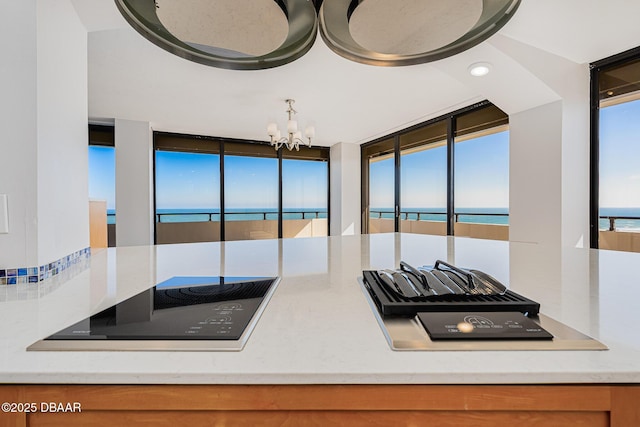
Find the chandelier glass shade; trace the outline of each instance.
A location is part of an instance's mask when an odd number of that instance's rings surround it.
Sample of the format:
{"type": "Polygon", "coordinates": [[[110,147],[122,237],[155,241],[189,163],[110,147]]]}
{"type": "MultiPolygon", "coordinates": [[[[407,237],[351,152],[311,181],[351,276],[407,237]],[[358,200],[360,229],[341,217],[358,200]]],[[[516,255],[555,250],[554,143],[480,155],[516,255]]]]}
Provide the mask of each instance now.
{"type": "Polygon", "coordinates": [[[315,135],[315,130],[313,126],[309,126],[305,127],[304,138],[302,132],[298,130],[298,126],[297,122],[294,118],[297,112],[293,108],[292,104],[296,101],[292,99],[286,99],[285,102],[287,103],[288,107],[286,111],[288,115],[286,135],[283,136],[276,123],[274,122],[268,124],[267,129],[267,133],[270,137],[270,143],[277,150],[283,147],[287,147],[290,151],[295,149],[298,152],[300,145],[311,146],[312,139],[315,135]]]}

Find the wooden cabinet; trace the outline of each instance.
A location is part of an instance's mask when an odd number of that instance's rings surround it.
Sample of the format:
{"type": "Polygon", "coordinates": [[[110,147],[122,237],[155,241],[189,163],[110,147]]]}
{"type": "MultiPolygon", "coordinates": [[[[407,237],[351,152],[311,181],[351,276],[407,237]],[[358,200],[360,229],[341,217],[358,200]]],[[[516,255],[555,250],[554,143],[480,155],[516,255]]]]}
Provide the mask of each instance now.
{"type": "Polygon", "coordinates": [[[32,413],[0,413],[0,426],[114,426],[118,425],[193,426],[350,426],[473,426],[477,427],[514,426],[568,426],[629,427],[640,426],[640,386],[614,385],[2,385],[0,389],[1,402],[34,403],[47,409],[53,404],[71,410],[75,401],[79,403],[82,412],[39,411],[32,413]]]}

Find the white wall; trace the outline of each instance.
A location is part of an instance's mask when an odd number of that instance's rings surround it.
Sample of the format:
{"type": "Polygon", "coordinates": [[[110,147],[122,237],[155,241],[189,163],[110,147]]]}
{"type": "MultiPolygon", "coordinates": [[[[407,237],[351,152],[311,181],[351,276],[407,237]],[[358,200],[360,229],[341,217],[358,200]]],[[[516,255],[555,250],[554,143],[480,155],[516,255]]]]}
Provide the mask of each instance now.
{"type": "Polygon", "coordinates": [[[572,77],[571,81],[582,83],[583,90],[574,97],[568,97],[563,100],[562,163],[562,236],[563,246],[576,247],[589,247],[590,243],[589,234],[590,222],[589,213],[590,193],[589,188],[590,166],[590,110],[588,84],[589,86],[588,70],[584,66],[584,71],[572,77]]]}
{"type": "Polygon", "coordinates": [[[87,33],[70,2],[57,0],[38,0],[37,5],[37,194],[38,212],[38,266],[47,263],[89,246],[88,190],[87,105],[87,33]]]}
{"type": "Polygon", "coordinates": [[[8,194],[9,222],[9,234],[0,234],[0,268],[6,268],[36,265],[37,261],[36,194],[36,119],[36,70],[37,56],[36,33],[36,0],[23,0],[3,4],[3,17],[0,27],[0,47],[3,57],[0,67],[0,127],[2,134],[0,141],[0,194],[8,194]]]}
{"type": "Polygon", "coordinates": [[[116,204],[117,208],[116,221],[116,232],[117,246],[125,246],[148,245],[154,243],[153,181],[153,165],[152,158],[153,152],[152,131],[148,122],[115,119],[116,174],[116,204]]]}
{"type": "MultiPolygon", "coordinates": [[[[589,132],[590,128],[589,79],[588,64],[579,64],[548,52],[502,36],[497,35],[491,39],[491,44],[522,66],[546,88],[556,94],[560,102],[555,108],[550,102],[535,108],[513,111],[505,110],[510,114],[511,146],[518,147],[517,159],[512,159],[512,178],[523,182],[528,176],[516,176],[520,169],[530,170],[532,160],[545,162],[543,170],[553,178],[531,175],[533,182],[526,184],[534,191],[534,199],[547,191],[555,195],[542,196],[541,201],[558,204],[547,205],[554,217],[545,216],[538,218],[527,216],[527,223],[511,216],[510,221],[515,221],[523,228],[515,232],[522,238],[522,233],[529,234],[536,242],[533,230],[541,230],[546,240],[550,237],[545,229],[550,228],[557,232],[557,241],[563,246],[589,246],[589,132]],[[526,126],[530,135],[513,136],[514,116],[518,126],[526,126]],[[527,143],[535,145],[528,148],[521,147],[527,143]],[[528,223],[531,230],[524,230],[528,223]],[[561,228],[557,231],[558,221],[561,228]]],[[[521,196],[516,194],[514,202],[521,196]]]]}
{"type": "Polygon", "coordinates": [[[509,118],[510,135],[509,188],[510,224],[509,237],[511,241],[517,241],[560,244],[561,238],[561,206],[562,194],[561,190],[562,138],[562,101],[558,101],[512,115],[509,118]]]}
{"type": "Polygon", "coordinates": [[[330,190],[331,206],[330,235],[352,235],[361,233],[361,215],[360,210],[361,206],[360,197],[361,190],[360,157],[360,146],[356,144],[338,143],[330,147],[330,178],[331,186],[330,190]]]}
{"type": "Polygon", "coordinates": [[[22,0],[3,4],[3,22],[0,28],[0,44],[4,59],[0,67],[0,126],[4,134],[0,142],[0,194],[7,194],[9,207],[9,234],[0,234],[0,267],[4,268],[36,266],[62,257],[88,246],[87,137],[87,113],[86,32],[68,0],[22,0]]]}
{"type": "Polygon", "coordinates": [[[510,116],[510,240],[553,244],[571,247],[589,247],[589,173],[588,102],[573,102],[569,99],[548,104],[510,116]]]}

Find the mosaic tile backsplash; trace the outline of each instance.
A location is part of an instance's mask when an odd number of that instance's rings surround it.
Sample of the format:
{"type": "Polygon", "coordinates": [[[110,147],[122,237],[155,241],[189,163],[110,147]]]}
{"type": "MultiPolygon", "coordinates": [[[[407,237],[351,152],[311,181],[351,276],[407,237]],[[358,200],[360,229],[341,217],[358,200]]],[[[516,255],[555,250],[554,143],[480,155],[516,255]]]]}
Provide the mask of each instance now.
{"type": "Polygon", "coordinates": [[[77,251],[58,260],[38,267],[27,267],[4,269],[0,269],[0,285],[8,285],[32,283],[37,283],[60,273],[79,261],[90,257],[90,248],[88,247],[81,250],[77,251]]]}

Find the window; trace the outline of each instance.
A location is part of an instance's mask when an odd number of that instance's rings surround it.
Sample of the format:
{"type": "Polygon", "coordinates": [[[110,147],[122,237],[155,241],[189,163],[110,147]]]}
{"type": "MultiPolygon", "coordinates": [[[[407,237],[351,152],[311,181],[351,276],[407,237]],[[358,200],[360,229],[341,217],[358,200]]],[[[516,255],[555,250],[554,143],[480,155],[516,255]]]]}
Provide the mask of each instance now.
{"type": "Polygon", "coordinates": [[[487,226],[482,231],[470,230],[469,223],[482,223],[490,226],[508,223],[508,115],[487,101],[475,105],[365,144],[361,147],[362,167],[363,232],[370,233],[397,231],[441,235],[452,234],[508,240],[508,228],[496,233],[487,226]]]}
{"type": "Polygon", "coordinates": [[[604,230],[611,228],[616,231],[631,230],[640,231],[640,95],[639,99],[605,107],[600,109],[600,182],[601,190],[599,199],[601,220],[599,229],[604,230]],[[639,219],[626,219],[622,217],[637,217],[639,219]],[[608,218],[613,219],[610,224],[608,218]]]}
{"type": "Polygon", "coordinates": [[[155,203],[155,240],[157,244],[211,241],[221,240],[220,213],[220,142],[208,139],[183,139],[176,135],[161,133],[154,133],[155,203]]]}
{"type": "Polygon", "coordinates": [[[329,149],[322,147],[303,148],[298,152],[275,151],[270,145],[261,142],[202,137],[156,132],[154,136],[155,162],[156,243],[168,243],[231,240],[264,239],[286,237],[326,236],[328,228],[328,165],[329,149]]]}
{"type": "Polygon", "coordinates": [[[89,178],[88,176],[89,196],[90,199],[103,200],[107,201],[107,222],[108,246],[115,246],[115,233],[116,209],[115,189],[116,185],[115,172],[115,158],[114,135],[113,127],[109,126],[89,125],[89,132],[88,163],[89,178]]]}
{"type": "Polygon", "coordinates": [[[400,204],[401,208],[400,223],[400,231],[417,233],[446,235],[447,203],[447,127],[446,122],[440,121],[435,123],[404,134],[400,135],[400,204]]]}
{"type": "MultiPolygon", "coordinates": [[[[509,199],[509,138],[507,116],[494,105],[459,116],[456,120],[454,181],[455,185],[455,216],[456,228],[459,223],[508,225],[509,199]]],[[[455,234],[465,234],[460,230],[455,234]]],[[[496,234],[493,238],[500,238],[496,234]]],[[[509,238],[505,234],[503,238],[509,238]]]]}
{"type": "Polygon", "coordinates": [[[258,145],[249,147],[254,144],[233,143],[225,145],[224,169],[225,211],[225,240],[250,240],[279,238],[278,224],[279,220],[278,197],[278,178],[279,174],[277,152],[271,147],[267,145],[258,145]]]}
{"type": "Polygon", "coordinates": [[[282,161],[282,209],[283,237],[312,237],[328,235],[328,200],[326,196],[329,191],[327,160],[310,160],[293,157],[288,153],[283,153],[284,157],[282,161]]]}
{"type": "Polygon", "coordinates": [[[591,220],[591,246],[606,249],[640,251],[640,47],[592,65],[592,103],[591,220]]]}
{"type": "Polygon", "coordinates": [[[156,244],[207,241],[220,241],[220,201],[219,154],[193,153],[157,150],[155,155],[156,235],[156,244]]]}
{"type": "Polygon", "coordinates": [[[115,148],[104,146],[89,146],[89,199],[107,200],[107,224],[115,224],[115,148]]]}
{"type": "Polygon", "coordinates": [[[370,233],[391,232],[395,230],[395,208],[396,204],[395,197],[395,159],[394,155],[395,139],[391,138],[363,147],[362,156],[363,184],[368,182],[366,193],[362,193],[365,201],[365,216],[362,223],[370,233]]]}

